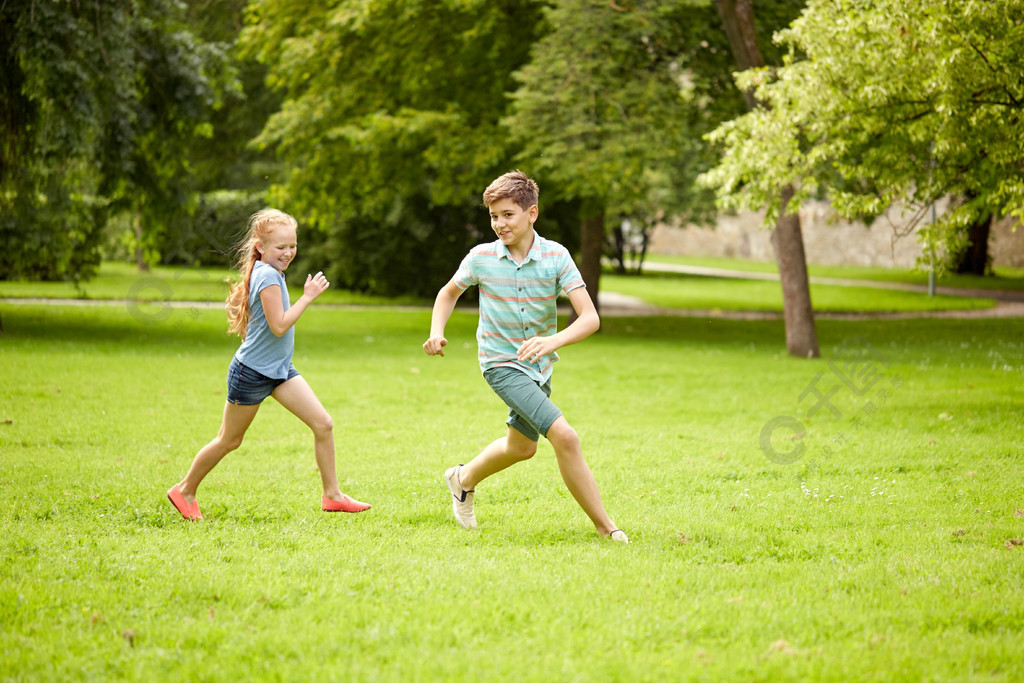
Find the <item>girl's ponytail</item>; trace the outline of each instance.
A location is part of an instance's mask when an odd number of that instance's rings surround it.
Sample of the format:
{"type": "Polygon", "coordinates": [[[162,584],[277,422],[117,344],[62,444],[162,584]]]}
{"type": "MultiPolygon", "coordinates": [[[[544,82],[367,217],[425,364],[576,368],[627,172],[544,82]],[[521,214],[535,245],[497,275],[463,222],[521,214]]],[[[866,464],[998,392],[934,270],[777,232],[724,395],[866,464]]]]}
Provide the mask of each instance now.
{"type": "Polygon", "coordinates": [[[244,340],[246,336],[249,318],[249,304],[250,282],[252,270],[260,255],[252,243],[247,251],[242,251],[238,263],[241,279],[231,285],[227,299],[226,308],[229,325],[228,334],[237,334],[244,340]]]}

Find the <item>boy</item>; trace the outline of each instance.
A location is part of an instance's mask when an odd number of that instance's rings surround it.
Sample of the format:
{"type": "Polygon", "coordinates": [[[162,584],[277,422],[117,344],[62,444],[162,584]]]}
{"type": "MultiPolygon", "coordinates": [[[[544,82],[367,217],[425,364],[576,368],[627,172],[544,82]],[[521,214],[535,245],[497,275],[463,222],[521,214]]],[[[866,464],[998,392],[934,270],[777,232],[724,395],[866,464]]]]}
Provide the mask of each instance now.
{"type": "Polygon", "coordinates": [[[473,247],[451,280],[439,291],[432,311],[430,337],[422,346],[428,355],[444,355],[444,329],[459,297],[470,285],[478,284],[480,317],[477,333],[481,369],[487,382],[509,407],[507,434],[488,446],[468,464],[449,468],[443,477],[453,498],[453,512],[458,524],[467,529],[477,528],[472,498],[475,488],[483,479],[536,454],[539,435],[544,435],[554,447],[561,476],[570,492],[601,534],[614,540],[629,543],[626,534],[615,526],[604,509],[593,474],[583,459],[579,437],[549,398],[552,368],[557,348],[583,340],[599,329],[600,320],[579,272],[565,247],[539,236],[533,229],[539,213],[537,183],[518,170],[501,176],[489,185],[482,196],[498,241],[473,247]],[[556,298],[560,289],[567,294],[578,318],[559,333],[556,324],[556,298]]]}

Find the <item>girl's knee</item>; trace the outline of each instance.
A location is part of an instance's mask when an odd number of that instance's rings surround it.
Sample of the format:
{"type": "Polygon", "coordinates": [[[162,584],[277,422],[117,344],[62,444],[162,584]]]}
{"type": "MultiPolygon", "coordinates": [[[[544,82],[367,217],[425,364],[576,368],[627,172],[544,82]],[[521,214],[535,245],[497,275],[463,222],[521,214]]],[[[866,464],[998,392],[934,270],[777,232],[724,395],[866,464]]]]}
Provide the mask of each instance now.
{"type": "Polygon", "coordinates": [[[328,437],[333,435],[333,420],[328,414],[324,413],[321,417],[314,421],[310,426],[316,437],[328,437]]]}
{"type": "Polygon", "coordinates": [[[244,435],[230,436],[219,435],[218,439],[222,449],[226,452],[230,452],[239,448],[242,443],[244,435]]]}

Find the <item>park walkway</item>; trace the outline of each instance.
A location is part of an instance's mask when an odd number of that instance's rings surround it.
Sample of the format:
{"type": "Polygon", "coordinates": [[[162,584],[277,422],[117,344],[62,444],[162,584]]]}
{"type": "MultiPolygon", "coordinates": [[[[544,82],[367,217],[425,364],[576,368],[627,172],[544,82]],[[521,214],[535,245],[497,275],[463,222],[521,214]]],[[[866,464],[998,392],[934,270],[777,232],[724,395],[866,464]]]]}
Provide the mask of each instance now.
{"type": "MultiPolygon", "coordinates": [[[[921,318],[975,319],[988,318],[1024,318],[1024,291],[936,287],[936,293],[942,295],[992,299],[997,303],[994,307],[983,309],[886,312],[833,312],[815,311],[815,318],[827,320],[887,320],[921,318]]],[[[638,298],[613,292],[600,291],[599,298],[602,316],[667,316],[748,320],[783,320],[782,311],[743,311],[714,309],[666,308],[651,305],[638,298]]],[[[644,272],[667,272],[709,277],[779,281],[779,274],[693,266],[646,262],[644,272]]],[[[139,307],[141,302],[127,299],[0,298],[0,304],[29,305],[108,306],[139,307]]],[[[821,277],[811,276],[811,284],[817,284],[911,291],[927,295],[927,286],[904,283],[821,277]]],[[[224,301],[163,301],[143,304],[152,307],[182,309],[223,309],[224,301]]],[[[360,310],[385,307],[394,310],[423,310],[425,306],[401,305],[401,306],[317,303],[317,307],[347,310],[360,310]]],[[[570,312],[567,305],[559,311],[565,315],[570,312]]]]}
{"type": "MultiPolygon", "coordinates": [[[[815,318],[842,320],[932,318],[1009,318],[1024,317],[1024,291],[936,287],[935,293],[941,295],[991,299],[997,303],[993,308],[965,310],[886,312],[831,312],[815,311],[815,318]]],[[[601,291],[599,295],[602,315],[658,315],[753,320],[782,320],[782,311],[726,311],[718,309],[674,309],[652,306],[638,298],[615,293],[601,291]]],[[[674,273],[708,277],[779,281],[779,274],[697,266],[644,262],[643,271],[649,273],[674,273]]],[[[911,291],[927,295],[928,287],[924,285],[856,279],[810,276],[810,283],[816,284],[911,291]]]]}

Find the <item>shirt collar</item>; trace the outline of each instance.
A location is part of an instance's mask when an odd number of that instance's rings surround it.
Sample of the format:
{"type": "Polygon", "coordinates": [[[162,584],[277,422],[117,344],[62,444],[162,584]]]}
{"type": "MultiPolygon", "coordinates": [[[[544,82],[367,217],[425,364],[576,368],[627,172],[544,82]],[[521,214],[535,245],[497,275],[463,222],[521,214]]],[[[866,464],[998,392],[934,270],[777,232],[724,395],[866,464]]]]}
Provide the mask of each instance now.
{"type": "MultiPolygon", "coordinates": [[[[540,243],[543,238],[534,230],[534,239],[530,250],[520,265],[522,265],[530,261],[540,260],[542,255],[542,251],[540,243]]],[[[497,246],[497,252],[499,260],[504,257],[514,262],[514,261],[506,245],[505,245],[498,239],[497,246]]]]}

